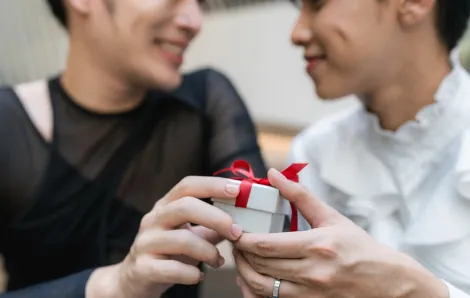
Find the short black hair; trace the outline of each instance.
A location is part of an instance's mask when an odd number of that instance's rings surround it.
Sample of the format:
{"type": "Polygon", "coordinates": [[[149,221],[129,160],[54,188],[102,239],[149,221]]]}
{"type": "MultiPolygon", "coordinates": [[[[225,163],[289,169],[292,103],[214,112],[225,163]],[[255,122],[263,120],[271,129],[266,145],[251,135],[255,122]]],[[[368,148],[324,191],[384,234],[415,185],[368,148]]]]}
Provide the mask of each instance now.
{"type": "Polygon", "coordinates": [[[441,40],[446,46],[448,51],[451,51],[459,42],[465,33],[468,25],[470,14],[470,0],[437,0],[437,23],[438,33],[441,40]]]}
{"type": "Polygon", "coordinates": [[[67,14],[65,5],[64,0],[47,0],[47,3],[51,11],[55,17],[65,29],[66,28],[68,27],[67,17],[67,14]]]}
{"type": "MultiPolygon", "coordinates": [[[[458,43],[463,36],[467,28],[470,15],[470,0],[437,0],[437,23],[438,33],[441,40],[445,45],[448,51],[452,50],[458,43]]],[[[46,0],[52,12],[61,25],[67,28],[68,24],[67,19],[67,14],[64,2],[66,0],[46,0]]]]}

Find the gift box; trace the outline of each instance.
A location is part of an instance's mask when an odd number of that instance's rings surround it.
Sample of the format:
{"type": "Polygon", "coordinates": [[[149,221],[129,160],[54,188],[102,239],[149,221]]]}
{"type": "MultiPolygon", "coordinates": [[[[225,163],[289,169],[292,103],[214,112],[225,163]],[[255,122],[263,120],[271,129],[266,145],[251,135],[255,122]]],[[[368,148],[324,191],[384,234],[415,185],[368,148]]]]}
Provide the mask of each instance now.
{"type": "MultiPolygon", "coordinates": [[[[259,233],[277,233],[283,231],[284,223],[287,214],[285,204],[279,192],[276,188],[259,184],[253,184],[250,191],[246,207],[236,207],[236,199],[224,199],[212,198],[213,204],[217,207],[231,215],[235,222],[240,225],[244,232],[259,233]]],[[[241,181],[231,180],[232,183],[241,184],[241,181]]]]}
{"type": "MultiPolygon", "coordinates": [[[[276,233],[283,232],[284,222],[288,213],[286,206],[287,202],[280,194],[279,190],[271,186],[270,181],[266,178],[256,178],[249,163],[243,160],[237,160],[229,168],[218,171],[214,175],[226,172],[232,172],[235,176],[230,178],[232,183],[236,183],[240,185],[240,192],[236,199],[229,199],[211,198],[214,205],[232,216],[235,222],[240,225],[244,232],[257,233],[276,233]]],[[[298,173],[308,164],[293,164],[281,172],[288,180],[298,182],[298,173]]],[[[289,202],[291,209],[291,231],[297,231],[297,223],[298,219],[297,210],[293,204],[289,202]]]]}

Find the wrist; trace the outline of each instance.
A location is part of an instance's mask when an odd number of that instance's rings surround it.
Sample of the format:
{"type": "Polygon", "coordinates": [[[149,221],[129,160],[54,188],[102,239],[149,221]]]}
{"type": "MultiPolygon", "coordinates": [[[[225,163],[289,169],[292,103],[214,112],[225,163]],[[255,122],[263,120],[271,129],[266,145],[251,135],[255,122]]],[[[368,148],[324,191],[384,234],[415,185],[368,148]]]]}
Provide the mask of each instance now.
{"type": "Polygon", "coordinates": [[[399,287],[401,291],[394,297],[401,298],[420,298],[424,297],[433,298],[449,298],[449,291],[447,286],[444,282],[429,271],[416,261],[407,255],[404,255],[404,263],[400,266],[398,274],[403,278],[399,278],[400,282],[399,287]]]}
{"type": "Polygon", "coordinates": [[[86,285],[86,298],[124,298],[122,291],[120,289],[118,276],[119,264],[115,265],[98,268],[92,273],[86,285]]]}

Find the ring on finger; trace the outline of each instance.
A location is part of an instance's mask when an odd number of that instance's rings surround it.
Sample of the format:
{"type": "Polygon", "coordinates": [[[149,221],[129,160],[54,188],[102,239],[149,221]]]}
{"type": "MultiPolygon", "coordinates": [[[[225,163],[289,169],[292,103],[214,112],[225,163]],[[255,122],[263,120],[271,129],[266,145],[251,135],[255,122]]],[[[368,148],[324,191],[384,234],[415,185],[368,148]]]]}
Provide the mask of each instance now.
{"type": "Polygon", "coordinates": [[[276,278],[274,280],[273,287],[273,291],[272,298],[279,298],[279,292],[281,281],[280,279],[276,278]]]}

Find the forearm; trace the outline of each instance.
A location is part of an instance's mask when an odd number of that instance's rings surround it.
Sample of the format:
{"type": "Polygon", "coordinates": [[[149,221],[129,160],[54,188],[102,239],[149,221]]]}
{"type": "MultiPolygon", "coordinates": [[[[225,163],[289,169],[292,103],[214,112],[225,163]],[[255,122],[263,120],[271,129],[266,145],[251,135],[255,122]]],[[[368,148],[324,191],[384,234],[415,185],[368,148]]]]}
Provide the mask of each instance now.
{"type": "Polygon", "coordinates": [[[60,279],[36,285],[26,288],[6,293],[0,294],[0,298],[28,298],[32,297],[37,298],[84,298],[86,285],[89,278],[93,271],[94,270],[87,270],[60,279]]]}
{"type": "Polygon", "coordinates": [[[122,293],[118,289],[117,282],[115,277],[116,275],[117,265],[111,265],[113,266],[102,267],[95,270],[91,275],[86,284],[85,293],[84,297],[89,298],[109,298],[107,297],[121,298],[122,293]]]}
{"type": "Polygon", "coordinates": [[[437,278],[436,276],[431,279],[423,279],[420,287],[415,290],[412,295],[411,295],[406,298],[420,298],[424,297],[435,298],[470,298],[470,295],[448,282],[442,279],[437,278]]]}
{"type": "Polygon", "coordinates": [[[86,294],[85,298],[122,298],[139,297],[143,298],[148,297],[157,298],[162,297],[167,290],[173,286],[173,284],[164,284],[156,283],[150,287],[139,282],[131,283],[125,278],[120,278],[120,275],[127,274],[120,271],[120,264],[113,265],[99,268],[92,273],[86,285],[86,294]],[[146,289],[146,291],[142,291],[142,289],[146,289]]]}
{"type": "Polygon", "coordinates": [[[401,254],[402,258],[398,261],[394,263],[395,270],[391,271],[390,277],[394,275],[398,277],[394,286],[398,291],[396,297],[405,298],[470,298],[467,296],[462,297],[458,296],[454,297],[449,295],[450,290],[444,281],[440,279],[414,259],[406,254],[401,254]]]}

